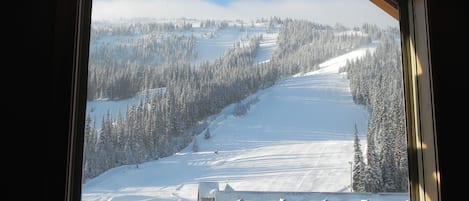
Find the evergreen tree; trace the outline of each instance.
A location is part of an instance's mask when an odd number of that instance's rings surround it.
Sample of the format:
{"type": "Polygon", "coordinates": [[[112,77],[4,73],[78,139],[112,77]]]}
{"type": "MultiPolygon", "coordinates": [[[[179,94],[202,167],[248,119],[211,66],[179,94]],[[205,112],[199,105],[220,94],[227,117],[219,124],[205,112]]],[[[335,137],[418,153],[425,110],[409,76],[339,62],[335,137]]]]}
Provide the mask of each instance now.
{"type": "Polygon", "coordinates": [[[193,138],[192,146],[192,150],[193,152],[197,152],[199,151],[199,147],[197,139],[197,135],[194,135],[193,138]]]}
{"type": "Polygon", "coordinates": [[[396,192],[398,189],[396,185],[395,181],[399,175],[398,174],[399,172],[397,171],[393,155],[392,154],[392,150],[388,149],[384,149],[383,152],[383,158],[381,163],[383,187],[382,191],[387,192],[396,192]]]}
{"type": "Polygon", "coordinates": [[[352,188],[354,192],[365,192],[365,165],[361,148],[361,146],[358,134],[358,130],[356,125],[355,123],[354,130],[354,159],[353,163],[352,182],[352,188]]]}
{"type": "Polygon", "coordinates": [[[91,126],[93,121],[88,112],[86,116],[85,122],[84,137],[84,142],[85,140],[83,151],[83,160],[84,158],[83,165],[83,177],[84,179],[89,178],[96,176],[96,174],[94,171],[95,166],[94,162],[96,161],[96,154],[95,150],[96,146],[96,133],[95,128],[91,126]]]}
{"type": "Polygon", "coordinates": [[[379,164],[378,156],[376,153],[376,148],[374,147],[374,143],[367,140],[367,146],[368,144],[367,153],[367,164],[365,170],[365,191],[368,192],[374,192],[372,193],[381,192],[382,190],[382,171],[379,164]]]}

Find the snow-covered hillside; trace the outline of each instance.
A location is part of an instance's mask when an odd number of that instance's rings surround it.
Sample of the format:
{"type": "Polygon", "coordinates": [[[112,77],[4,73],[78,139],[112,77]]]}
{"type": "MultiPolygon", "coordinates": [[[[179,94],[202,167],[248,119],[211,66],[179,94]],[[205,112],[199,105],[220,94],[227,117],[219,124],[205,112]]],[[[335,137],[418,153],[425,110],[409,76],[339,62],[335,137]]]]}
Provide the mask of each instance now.
{"type": "MultiPolygon", "coordinates": [[[[269,30],[267,23],[258,23],[242,28],[240,22],[230,22],[228,26],[222,29],[210,28],[201,28],[199,25],[202,21],[194,20],[188,20],[183,23],[191,23],[193,27],[191,30],[179,30],[174,32],[160,33],[160,37],[166,34],[193,36],[196,38],[196,44],[197,58],[191,62],[195,65],[205,61],[213,61],[223,55],[228,49],[233,47],[238,42],[244,44],[248,42],[250,37],[262,35],[262,40],[260,41],[259,48],[254,58],[254,63],[258,63],[269,62],[272,56],[274,51],[277,47],[277,39],[279,30],[279,26],[275,26],[269,30]]],[[[147,93],[152,94],[162,92],[160,89],[151,89],[150,91],[139,94],[131,98],[120,100],[95,100],[87,102],[87,112],[96,122],[95,127],[101,128],[102,118],[106,116],[108,111],[115,119],[120,111],[124,117],[128,106],[137,105],[147,93]]],[[[153,34],[147,33],[128,33],[130,34],[112,35],[105,35],[91,41],[90,50],[92,54],[104,46],[109,46],[113,47],[117,44],[126,44],[131,46],[130,43],[139,40],[147,39],[153,34]]],[[[118,22],[94,22],[93,26],[103,29],[107,27],[111,27],[119,25],[122,26],[136,22],[126,21],[118,22]]],[[[184,22],[176,20],[169,21],[170,22],[180,25],[184,22]]],[[[115,55],[115,58],[119,58],[123,55],[115,55]]],[[[167,21],[160,20],[156,22],[162,23],[167,21]]],[[[113,49],[120,49],[115,47],[113,49]]]]}
{"type": "Polygon", "coordinates": [[[339,68],[344,65],[346,60],[356,58],[365,54],[366,50],[374,50],[375,46],[371,45],[332,59],[320,65],[321,69],[304,75],[298,75],[278,81],[275,85],[251,96],[260,98],[246,115],[235,117],[224,111],[210,125],[211,138],[206,140],[200,134],[198,140],[199,152],[192,152],[191,146],[169,157],[141,164],[114,168],[93,179],[86,181],[83,187],[82,200],[196,200],[198,181],[215,181],[228,184],[236,190],[245,191],[298,191],[339,192],[349,191],[350,177],[350,166],[349,161],[353,161],[353,130],[356,123],[359,133],[364,137],[367,127],[367,114],[364,107],[353,103],[349,88],[348,81],[343,74],[338,73],[339,68]]]}
{"type": "Polygon", "coordinates": [[[117,101],[104,99],[105,100],[96,100],[87,102],[86,110],[87,114],[89,114],[91,118],[96,120],[95,123],[96,128],[100,128],[104,116],[105,118],[108,112],[114,117],[117,117],[120,112],[123,116],[127,111],[127,107],[133,105],[138,105],[142,99],[143,99],[147,96],[152,96],[156,94],[163,94],[167,88],[158,88],[154,89],[148,90],[143,93],[138,94],[134,97],[127,99],[117,101]]]}
{"type": "Polygon", "coordinates": [[[212,61],[221,56],[224,52],[233,47],[236,42],[242,42],[248,41],[247,37],[262,35],[263,39],[260,44],[260,48],[255,60],[257,62],[262,62],[270,59],[272,55],[273,51],[276,47],[276,42],[278,34],[278,27],[268,32],[267,29],[267,24],[263,23],[259,23],[254,26],[248,26],[244,28],[244,32],[241,28],[239,24],[232,24],[224,29],[212,32],[206,29],[194,28],[195,35],[197,39],[196,47],[198,52],[197,59],[193,62],[197,64],[204,61],[212,61]]]}

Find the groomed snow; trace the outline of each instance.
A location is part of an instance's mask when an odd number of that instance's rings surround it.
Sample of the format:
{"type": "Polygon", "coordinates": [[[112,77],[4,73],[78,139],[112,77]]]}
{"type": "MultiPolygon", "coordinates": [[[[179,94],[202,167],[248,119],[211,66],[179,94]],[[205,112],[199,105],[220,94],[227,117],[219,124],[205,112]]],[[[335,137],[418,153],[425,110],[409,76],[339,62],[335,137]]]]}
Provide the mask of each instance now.
{"type": "Polygon", "coordinates": [[[184,150],[169,157],[141,164],[137,167],[133,165],[114,168],[83,184],[82,200],[197,200],[197,183],[203,181],[213,181],[228,184],[237,191],[343,192],[349,191],[350,175],[350,162],[353,158],[353,128],[356,123],[361,136],[365,136],[367,125],[367,113],[363,107],[353,103],[347,80],[344,75],[338,74],[338,69],[345,64],[346,59],[353,59],[364,55],[367,50],[373,50],[375,46],[371,45],[332,59],[320,65],[321,69],[308,74],[295,76],[278,81],[274,86],[255,94],[260,100],[245,116],[237,117],[222,114],[210,124],[211,139],[205,140],[201,134],[198,140],[200,151],[194,154],[189,147],[184,150]]]}
{"type": "Polygon", "coordinates": [[[273,54],[273,53],[278,46],[277,42],[278,34],[278,29],[276,29],[275,32],[271,33],[263,33],[262,35],[263,37],[261,41],[260,40],[259,48],[256,54],[254,61],[254,63],[262,63],[269,62],[273,54]]]}
{"type": "Polygon", "coordinates": [[[256,56],[255,61],[257,63],[269,60],[274,50],[277,46],[276,44],[279,28],[274,28],[271,33],[267,31],[267,24],[258,24],[255,26],[247,26],[242,30],[239,25],[233,25],[229,26],[224,29],[215,31],[210,31],[206,29],[195,29],[195,36],[198,36],[196,46],[198,54],[194,63],[198,64],[205,61],[212,61],[221,56],[230,48],[232,48],[237,41],[244,45],[250,40],[246,38],[261,35],[263,35],[263,39],[260,43],[260,48],[256,56]]]}

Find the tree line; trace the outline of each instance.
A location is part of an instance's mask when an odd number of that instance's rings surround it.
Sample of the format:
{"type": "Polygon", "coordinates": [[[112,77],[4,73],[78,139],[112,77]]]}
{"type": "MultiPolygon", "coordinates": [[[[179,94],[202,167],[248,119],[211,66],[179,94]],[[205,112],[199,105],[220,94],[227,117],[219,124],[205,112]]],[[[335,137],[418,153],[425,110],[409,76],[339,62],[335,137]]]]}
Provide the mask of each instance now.
{"type": "Polygon", "coordinates": [[[365,105],[369,113],[368,126],[368,132],[366,136],[367,147],[366,152],[366,158],[360,157],[361,153],[358,137],[355,138],[355,151],[353,175],[353,190],[359,192],[408,192],[408,179],[407,143],[406,139],[403,82],[400,42],[397,29],[382,30],[367,24],[362,30],[367,30],[374,39],[379,41],[378,45],[374,53],[367,52],[365,56],[359,59],[347,62],[346,68],[340,70],[347,72],[347,76],[350,81],[350,89],[355,103],[365,105]]]}

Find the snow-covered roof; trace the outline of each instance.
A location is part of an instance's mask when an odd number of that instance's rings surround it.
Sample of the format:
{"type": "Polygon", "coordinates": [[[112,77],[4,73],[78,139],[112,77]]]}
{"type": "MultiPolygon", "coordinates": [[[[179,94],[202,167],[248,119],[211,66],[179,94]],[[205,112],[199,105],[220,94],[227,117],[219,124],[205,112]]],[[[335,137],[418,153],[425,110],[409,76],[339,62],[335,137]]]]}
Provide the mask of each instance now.
{"type": "Polygon", "coordinates": [[[200,197],[209,198],[207,197],[212,197],[216,196],[213,194],[219,190],[219,186],[217,182],[200,182],[198,186],[198,192],[200,197]]]}
{"type": "Polygon", "coordinates": [[[234,189],[228,184],[226,184],[224,189],[222,190],[225,191],[234,191],[234,189]]]}
{"type": "Polygon", "coordinates": [[[369,193],[347,192],[326,192],[328,193],[320,192],[265,192],[243,191],[221,191],[217,192],[215,200],[235,200],[242,199],[245,201],[278,201],[282,199],[288,201],[309,201],[313,200],[322,201],[360,201],[364,200],[375,201],[406,201],[409,199],[407,193],[369,193]]]}

